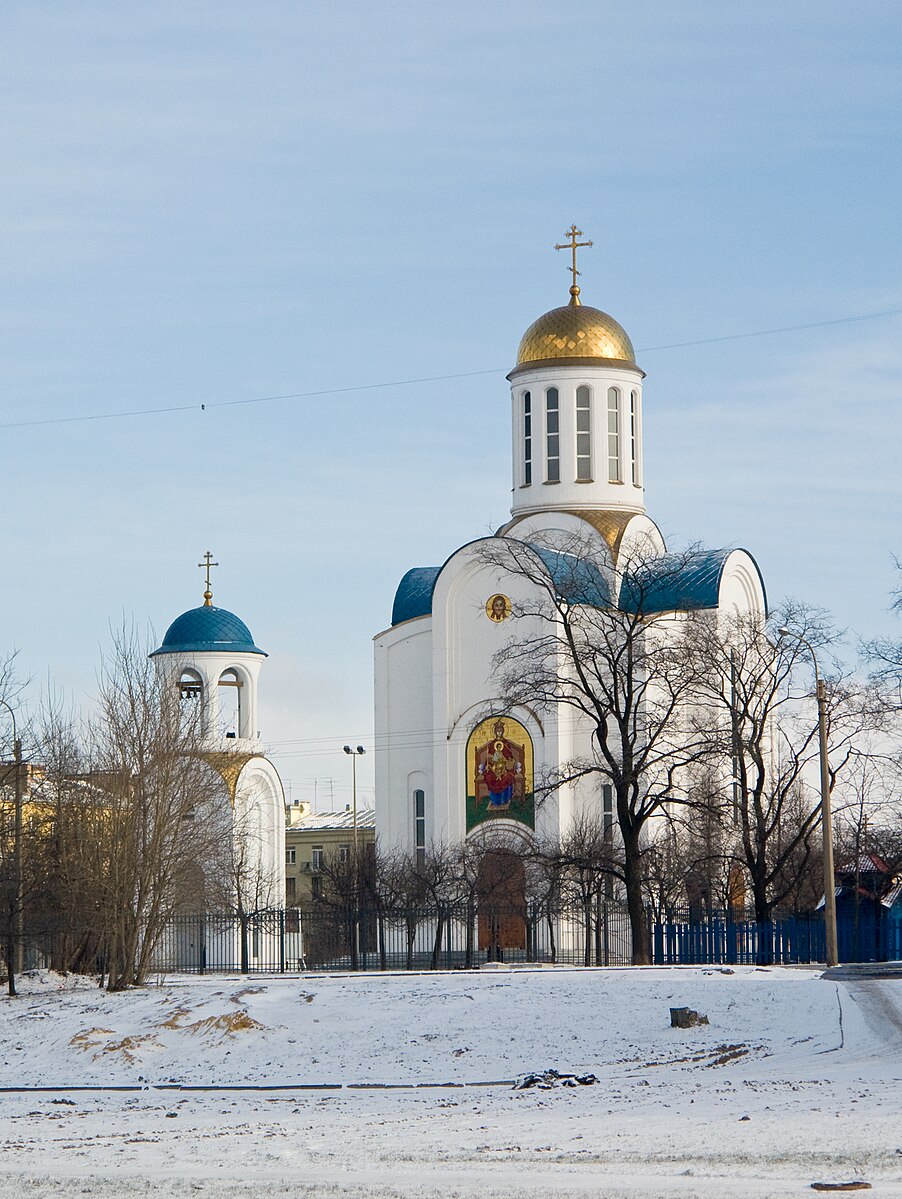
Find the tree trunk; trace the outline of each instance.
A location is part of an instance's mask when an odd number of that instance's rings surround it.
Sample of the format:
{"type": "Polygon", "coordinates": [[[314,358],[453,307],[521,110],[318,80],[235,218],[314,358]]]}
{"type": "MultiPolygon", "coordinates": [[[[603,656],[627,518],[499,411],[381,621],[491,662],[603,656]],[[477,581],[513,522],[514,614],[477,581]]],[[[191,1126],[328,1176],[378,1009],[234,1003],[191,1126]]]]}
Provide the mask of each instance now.
{"type": "Polygon", "coordinates": [[[12,928],[12,921],[10,920],[7,930],[7,935],[5,941],[5,956],[8,979],[8,993],[9,997],[16,997],[17,993],[15,983],[15,940],[12,928]]]}
{"type": "Polygon", "coordinates": [[[440,964],[440,956],[443,937],[444,925],[444,919],[440,907],[437,911],[437,918],[436,933],[431,962],[431,969],[438,969],[440,964]]]}
{"type": "Polygon", "coordinates": [[[648,930],[642,892],[641,867],[641,852],[639,842],[639,833],[635,830],[630,830],[623,836],[625,889],[632,939],[632,964],[637,965],[651,965],[651,957],[648,930]]]}
{"type": "Polygon", "coordinates": [[[753,891],[757,937],[756,965],[770,965],[773,961],[773,943],[772,928],[773,906],[767,895],[766,889],[763,880],[755,878],[753,882],[753,891]]]}
{"type": "Polygon", "coordinates": [[[584,935],[584,944],[583,965],[587,967],[591,965],[592,929],[591,894],[584,894],[583,899],[584,935]]]}
{"type": "Polygon", "coordinates": [[[380,906],[378,913],[378,938],[380,965],[380,970],[385,971],[387,967],[387,956],[385,940],[385,928],[384,913],[380,906]]]}
{"type": "Polygon", "coordinates": [[[415,918],[412,919],[409,911],[406,920],[406,932],[407,936],[406,957],[406,969],[410,971],[413,967],[414,946],[417,929],[417,923],[415,918]]]}

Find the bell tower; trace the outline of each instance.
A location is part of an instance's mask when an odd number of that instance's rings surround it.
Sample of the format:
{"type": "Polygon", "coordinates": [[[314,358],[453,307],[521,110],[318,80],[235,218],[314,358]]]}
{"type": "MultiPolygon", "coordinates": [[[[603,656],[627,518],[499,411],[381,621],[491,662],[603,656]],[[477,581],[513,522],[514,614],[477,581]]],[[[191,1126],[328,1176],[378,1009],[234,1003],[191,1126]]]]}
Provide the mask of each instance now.
{"type": "Polygon", "coordinates": [[[208,550],[198,567],[205,570],[206,585],[201,606],[185,612],[170,625],[160,647],[151,654],[169,686],[178,690],[182,700],[200,702],[204,742],[210,750],[234,750],[246,753],[259,753],[261,746],[258,724],[257,691],[259,676],[265,653],[256,646],[247,625],[233,613],[214,606],[210,570],[218,565],[208,550]]]}

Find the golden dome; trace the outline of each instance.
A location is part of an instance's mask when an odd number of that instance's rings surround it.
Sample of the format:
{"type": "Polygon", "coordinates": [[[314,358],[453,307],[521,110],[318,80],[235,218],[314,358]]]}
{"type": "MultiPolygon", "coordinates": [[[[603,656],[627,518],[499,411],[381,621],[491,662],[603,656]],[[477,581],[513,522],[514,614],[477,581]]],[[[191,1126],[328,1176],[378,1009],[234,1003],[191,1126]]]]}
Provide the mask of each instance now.
{"type": "Polygon", "coordinates": [[[577,294],[568,306],[553,309],[538,318],[527,330],[520,343],[517,360],[517,367],[527,364],[574,359],[605,359],[635,366],[633,347],[629,337],[620,324],[609,315],[596,308],[580,305],[577,294]]]}

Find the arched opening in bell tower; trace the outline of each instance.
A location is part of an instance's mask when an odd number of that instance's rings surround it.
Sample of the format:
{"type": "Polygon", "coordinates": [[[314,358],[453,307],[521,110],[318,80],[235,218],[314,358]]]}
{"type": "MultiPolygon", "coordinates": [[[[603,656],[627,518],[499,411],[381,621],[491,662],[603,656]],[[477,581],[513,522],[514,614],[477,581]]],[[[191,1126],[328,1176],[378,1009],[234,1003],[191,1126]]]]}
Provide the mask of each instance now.
{"type": "Polygon", "coordinates": [[[244,735],[243,724],[244,715],[242,697],[243,682],[236,669],[230,667],[220,675],[218,683],[220,735],[229,738],[237,738],[244,735]]]}
{"type": "Polygon", "coordinates": [[[204,684],[201,676],[197,671],[186,667],[180,674],[177,684],[180,708],[179,719],[180,726],[186,733],[192,729],[200,731],[204,716],[204,684]]]}

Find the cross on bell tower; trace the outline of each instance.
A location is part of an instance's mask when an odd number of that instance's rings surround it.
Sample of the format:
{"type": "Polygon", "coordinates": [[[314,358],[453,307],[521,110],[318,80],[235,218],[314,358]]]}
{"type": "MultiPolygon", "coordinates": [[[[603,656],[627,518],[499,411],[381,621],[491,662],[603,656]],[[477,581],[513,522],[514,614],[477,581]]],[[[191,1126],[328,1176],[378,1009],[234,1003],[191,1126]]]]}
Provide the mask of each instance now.
{"type": "Polygon", "coordinates": [[[570,288],[570,306],[580,306],[581,302],[579,298],[580,289],[577,283],[577,278],[580,274],[576,264],[576,254],[577,248],[593,246],[592,240],[581,242],[576,239],[583,236],[583,231],[579,230],[573,223],[567,233],[570,240],[562,244],[555,244],[555,250],[570,249],[572,256],[572,264],[570,268],[572,275],[572,284],[570,288]]]}
{"type": "Polygon", "coordinates": [[[204,561],[197,564],[199,568],[205,569],[205,589],[203,597],[205,607],[211,607],[213,595],[211,585],[210,571],[212,567],[218,567],[219,563],[212,560],[213,556],[210,551],[206,551],[204,555],[204,561]]]}

